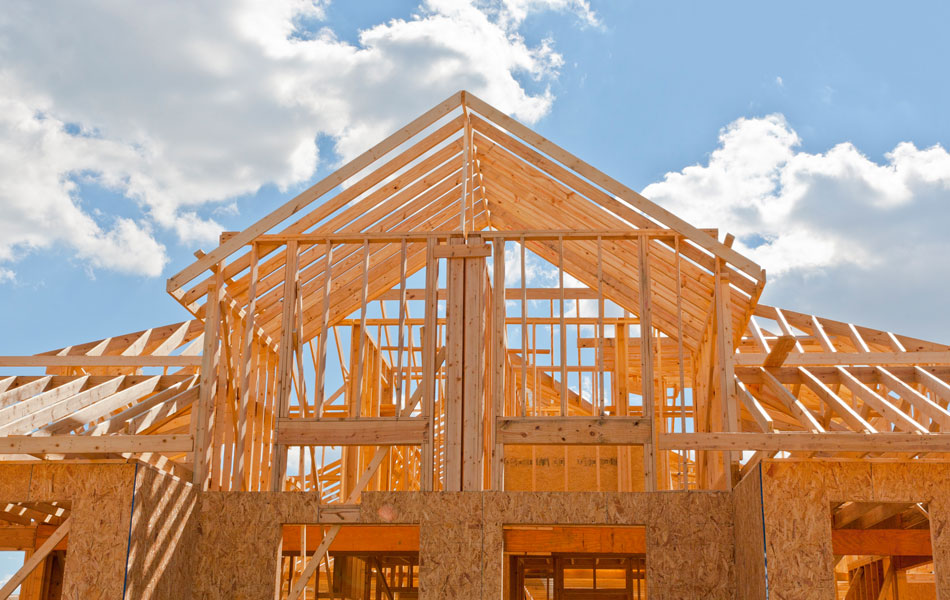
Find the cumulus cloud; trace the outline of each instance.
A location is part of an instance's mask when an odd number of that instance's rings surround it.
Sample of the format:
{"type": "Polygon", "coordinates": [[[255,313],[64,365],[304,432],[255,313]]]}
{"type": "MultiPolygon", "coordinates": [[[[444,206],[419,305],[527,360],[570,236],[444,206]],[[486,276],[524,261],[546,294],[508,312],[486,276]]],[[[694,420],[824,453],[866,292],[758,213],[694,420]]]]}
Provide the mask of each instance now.
{"type": "Polygon", "coordinates": [[[343,40],[325,22],[327,3],[301,0],[175,3],[134,3],[106,0],[84,5],[65,1],[42,4],[13,0],[0,15],[0,170],[0,261],[10,263],[26,252],[62,243],[91,266],[157,276],[168,259],[162,241],[169,234],[183,244],[214,239],[222,227],[210,216],[213,205],[228,205],[270,183],[284,190],[309,181],[322,159],[315,139],[327,135],[341,158],[350,158],[457,89],[468,89],[524,121],[534,122],[548,112],[554,97],[548,89],[563,61],[549,40],[530,46],[517,31],[528,13],[547,9],[573,13],[586,23],[597,19],[585,1],[549,0],[425,0],[412,15],[361,30],[356,44],[343,40]],[[124,196],[139,211],[131,217],[96,217],[76,182],[91,182],[124,196]]]}
{"type": "Polygon", "coordinates": [[[866,325],[897,328],[902,332],[928,337],[950,338],[950,328],[942,318],[935,325],[933,315],[943,312],[936,283],[950,276],[950,266],[943,257],[950,256],[950,240],[946,235],[946,224],[950,222],[950,154],[941,146],[921,149],[908,142],[900,143],[879,162],[868,157],[850,143],[840,143],[822,154],[800,151],[801,138],[781,115],[736,120],[721,131],[718,144],[706,164],[689,166],[644,189],[643,194],[696,225],[717,227],[737,235],[736,248],[759,262],[771,275],[765,299],[791,307],[852,320],[866,319],[866,325]],[[931,315],[894,310],[904,302],[934,309],[931,315]]]}

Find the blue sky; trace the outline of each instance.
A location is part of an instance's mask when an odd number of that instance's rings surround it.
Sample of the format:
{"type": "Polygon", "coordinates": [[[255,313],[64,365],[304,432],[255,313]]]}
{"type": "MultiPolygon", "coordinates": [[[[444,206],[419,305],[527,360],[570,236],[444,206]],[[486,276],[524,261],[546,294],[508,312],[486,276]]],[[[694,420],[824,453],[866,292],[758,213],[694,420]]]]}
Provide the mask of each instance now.
{"type": "Polygon", "coordinates": [[[130,7],[121,3],[12,5],[0,25],[0,251],[1,354],[27,354],[189,317],[164,291],[164,279],[190,262],[195,248],[211,249],[216,231],[241,229],[456,89],[466,87],[603,170],[699,225],[734,232],[748,251],[770,270],[766,302],[950,343],[950,324],[941,311],[947,287],[945,224],[950,222],[950,126],[946,110],[949,7],[942,3],[817,3],[585,2],[565,0],[460,1],[287,3],[196,3],[197,7],[130,7]]]}

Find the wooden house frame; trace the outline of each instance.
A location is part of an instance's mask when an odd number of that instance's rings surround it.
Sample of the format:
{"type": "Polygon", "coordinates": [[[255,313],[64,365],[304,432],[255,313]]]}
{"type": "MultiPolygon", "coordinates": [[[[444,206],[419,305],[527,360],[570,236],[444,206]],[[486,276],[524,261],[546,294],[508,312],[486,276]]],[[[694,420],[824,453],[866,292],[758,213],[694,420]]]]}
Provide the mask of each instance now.
{"type": "MultiPolygon", "coordinates": [[[[765,270],[732,248],[732,236],[692,226],[467,92],[460,91],[243,231],[222,233],[220,245],[168,279],[167,292],[193,316],[187,321],[28,356],[0,356],[0,368],[43,368],[46,373],[0,376],[0,549],[25,549],[31,557],[0,597],[23,581],[23,598],[47,598],[52,557],[65,547],[64,597],[329,598],[347,552],[366,562],[366,587],[382,597],[511,598],[516,592],[502,557],[519,543],[605,552],[627,540],[647,555],[640,576],[654,598],[829,598],[836,585],[847,598],[865,571],[843,585],[833,575],[843,548],[858,539],[866,555],[886,555],[876,525],[900,521],[887,535],[932,557],[937,597],[950,598],[950,536],[941,527],[950,517],[950,346],[761,304],[765,270]],[[869,522],[882,503],[900,505],[862,531],[838,534],[833,521],[869,522]],[[641,527],[606,538],[584,528],[641,527]],[[573,525],[560,542],[537,531],[573,525]]],[[[897,597],[897,560],[874,590],[897,597]]]]}

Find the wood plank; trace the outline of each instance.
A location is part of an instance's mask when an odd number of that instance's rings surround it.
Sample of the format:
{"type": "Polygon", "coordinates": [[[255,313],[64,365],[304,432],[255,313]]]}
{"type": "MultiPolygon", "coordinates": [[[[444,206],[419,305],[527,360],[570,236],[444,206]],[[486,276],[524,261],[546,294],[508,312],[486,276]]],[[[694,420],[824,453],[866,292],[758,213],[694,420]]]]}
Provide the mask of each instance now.
{"type": "Polygon", "coordinates": [[[656,438],[655,405],[654,371],[653,322],[652,316],[654,299],[651,288],[651,276],[648,247],[649,238],[639,238],[638,243],[639,262],[638,266],[639,292],[640,343],[641,351],[641,394],[643,406],[643,416],[650,424],[648,432],[650,439],[643,445],[643,461],[645,484],[645,491],[649,492],[657,490],[656,438]]]}
{"type": "Polygon", "coordinates": [[[120,453],[161,452],[171,453],[190,452],[193,448],[193,439],[191,435],[177,434],[173,435],[126,435],[92,436],[61,435],[53,436],[16,436],[0,437],[0,454],[67,454],[71,453],[94,454],[120,453]]]}
{"type": "Polygon", "coordinates": [[[13,551],[32,550],[36,547],[35,544],[37,528],[33,526],[25,526],[5,525],[0,527],[0,551],[13,551]]]}
{"type": "Polygon", "coordinates": [[[761,364],[767,367],[779,367],[783,365],[792,349],[795,348],[796,340],[795,336],[782,335],[778,339],[761,364]]]}
{"type": "Polygon", "coordinates": [[[929,556],[933,554],[930,529],[832,529],[832,552],[836,555],[868,555],[891,556],[929,556]]]}
{"type": "Polygon", "coordinates": [[[765,433],[744,433],[679,433],[662,435],[658,441],[660,449],[679,450],[727,450],[740,451],[749,450],[802,452],[895,452],[899,453],[950,452],[950,434],[826,432],[822,433],[800,432],[765,433]]]}
{"type": "MultiPolygon", "coordinates": [[[[505,238],[495,238],[492,243],[493,253],[492,308],[492,319],[491,338],[492,342],[491,357],[491,399],[492,413],[489,417],[494,420],[504,416],[506,380],[507,328],[505,324],[506,310],[505,263],[505,238]]],[[[492,458],[490,467],[491,481],[491,489],[498,491],[504,488],[504,445],[499,441],[497,427],[490,427],[492,438],[492,458]]]]}
{"type": "MultiPolygon", "coordinates": [[[[419,552],[419,525],[348,525],[343,526],[329,547],[329,552],[419,552]]],[[[284,525],[282,533],[282,553],[299,553],[301,549],[301,540],[298,527],[284,525]]],[[[306,525],[306,552],[314,552],[322,540],[323,526],[306,525]]]]}
{"type": "Polygon", "coordinates": [[[293,445],[348,446],[405,445],[421,445],[428,435],[429,425],[425,419],[406,418],[397,420],[390,418],[364,418],[357,419],[278,419],[277,438],[279,444],[293,445]]]}
{"type": "Polygon", "coordinates": [[[438,314],[438,283],[439,261],[433,254],[438,241],[431,238],[427,244],[426,265],[426,287],[423,329],[421,333],[422,343],[422,361],[423,379],[416,392],[422,392],[422,416],[426,419],[433,434],[422,446],[420,485],[421,491],[432,491],[434,476],[434,424],[435,416],[434,411],[436,396],[436,375],[438,367],[435,362],[438,343],[437,318],[438,314]]]}
{"type": "MultiPolygon", "coordinates": [[[[867,365],[950,365],[950,352],[864,352],[856,353],[834,352],[804,352],[790,355],[783,362],[784,366],[867,365]]],[[[764,364],[769,355],[761,353],[740,353],[735,356],[736,366],[759,366],[764,364]]]]}
{"type": "Polygon", "coordinates": [[[491,256],[492,252],[490,246],[486,244],[476,245],[478,244],[467,244],[463,245],[440,245],[435,247],[433,255],[437,258],[475,258],[491,256]]]}
{"type": "Polygon", "coordinates": [[[211,468],[210,457],[214,395],[221,352],[218,336],[219,329],[218,324],[221,297],[224,292],[221,265],[218,265],[213,284],[208,286],[203,338],[203,349],[198,403],[192,413],[191,430],[194,436],[193,473],[193,484],[201,491],[208,489],[209,479],[211,468]]]}
{"type": "Polygon", "coordinates": [[[15,356],[6,355],[0,357],[0,367],[140,367],[144,366],[165,367],[200,367],[201,361],[201,356],[166,356],[144,355],[122,356],[90,356],[68,355],[63,356],[49,355],[15,356]]]}
{"type": "Polygon", "coordinates": [[[504,528],[503,535],[505,552],[520,553],[578,553],[609,554],[646,554],[646,532],[644,527],[553,526],[549,527],[526,527],[504,528]]]}
{"type": "Polygon", "coordinates": [[[498,441],[503,444],[518,445],[641,445],[651,441],[651,424],[649,419],[637,417],[572,417],[505,417],[496,419],[498,441]]]}

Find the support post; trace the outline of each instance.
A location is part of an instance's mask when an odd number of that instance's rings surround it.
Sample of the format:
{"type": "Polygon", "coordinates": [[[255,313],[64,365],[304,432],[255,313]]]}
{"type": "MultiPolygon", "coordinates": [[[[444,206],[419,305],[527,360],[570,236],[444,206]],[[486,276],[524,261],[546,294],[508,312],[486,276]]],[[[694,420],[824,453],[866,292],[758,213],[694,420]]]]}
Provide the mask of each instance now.
{"type": "MultiPolygon", "coordinates": [[[[284,270],[285,277],[283,289],[281,332],[279,346],[277,384],[278,418],[289,418],[290,393],[293,384],[292,375],[294,356],[293,339],[294,341],[297,283],[297,273],[298,241],[290,240],[287,244],[284,270]]],[[[281,491],[286,473],[287,465],[287,447],[279,443],[275,436],[271,485],[271,491],[281,491]]]]}
{"type": "Polygon", "coordinates": [[[654,418],[655,404],[654,396],[652,314],[652,306],[649,258],[649,237],[641,236],[638,241],[639,256],[640,310],[641,378],[641,389],[644,417],[650,424],[651,429],[650,442],[643,445],[643,458],[645,482],[645,491],[656,491],[656,426],[654,418]]]}
{"type": "Polygon", "coordinates": [[[505,376],[507,330],[505,323],[506,312],[505,285],[505,238],[494,238],[493,243],[493,285],[492,294],[493,308],[492,313],[493,317],[492,334],[493,343],[492,354],[492,404],[491,427],[493,446],[493,458],[491,467],[492,489],[500,491],[504,486],[504,445],[498,440],[497,419],[504,416],[505,394],[506,383],[505,376]]]}
{"type": "MultiPolygon", "coordinates": [[[[737,397],[734,369],[734,342],[732,325],[731,298],[729,276],[721,267],[716,272],[715,308],[716,314],[716,331],[719,372],[719,382],[722,425],[724,432],[739,432],[737,397]]],[[[738,454],[726,451],[723,456],[726,481],[725,482],[726,489],[730,489],[738,481],[739,471],[738,454]]]]}

